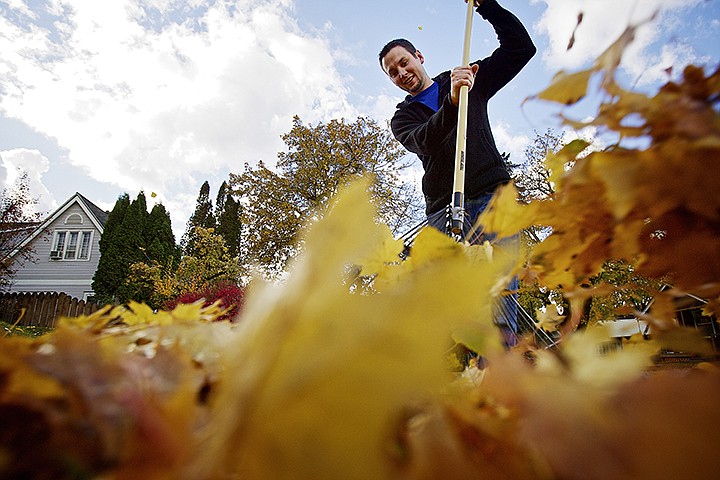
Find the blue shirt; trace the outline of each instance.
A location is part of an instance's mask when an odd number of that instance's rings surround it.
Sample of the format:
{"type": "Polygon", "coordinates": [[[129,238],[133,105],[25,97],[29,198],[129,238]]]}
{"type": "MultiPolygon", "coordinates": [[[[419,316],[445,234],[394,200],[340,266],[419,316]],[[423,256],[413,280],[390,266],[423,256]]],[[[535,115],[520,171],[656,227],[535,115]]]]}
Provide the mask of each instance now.
{"type": "Polygon", "coordinates": [[[438,96],[439,88],[437,82],[433,82],[431,86],[424,90],[420,93],[412,98],[412,102],[419,102],[424,104],[431,108],[436,113],[438,109],[438,96]]]}

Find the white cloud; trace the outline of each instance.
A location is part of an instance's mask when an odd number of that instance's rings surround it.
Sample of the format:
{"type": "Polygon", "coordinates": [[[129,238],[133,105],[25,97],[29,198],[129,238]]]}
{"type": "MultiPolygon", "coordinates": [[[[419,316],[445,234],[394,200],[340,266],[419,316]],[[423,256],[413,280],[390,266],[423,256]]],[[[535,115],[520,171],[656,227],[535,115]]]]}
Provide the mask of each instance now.
{"type": "Polygon", "coordinates": [[[49,160],[36,150],[22,149],[0,151],[0,189],[12,187],[25,172],[28,177],[28,186],[31,197],[38,201],[33,210],[37,212],[49,213],[57,208],[57,202],[45,186],[42,180],[42,175],[49,170],[49,160]]]}
{"type": "Polygon", "coordinates": [[[512,134],[511,127],[507,122],[497,122],[492,125],[493,136],[499,151],[502,153],[509,153],[511,163],[522,163],[525,158],[525,149],[529,146],[532,141],[525,133],[517,134],[512,134]]]}
{"type": "Polygon", "coordinates": [[[54,0],[28,8],[21,0],[9,2],[14,15],[0,18],[0,111],[57,140],[58,145],[68,150],[68,160],[97,181],[111,183],[128,192],[155,191],[171,211],[176,206],[181,214],[172,220],[184,222],[194,206],[194,197],[188,206],[180,195],[213,175],[241,171],[243,163],[263,160],[272,165],[277,152],[284,148],[279,136],[289,130],[295,113],[307,123],[356,114],[347,101],[346,83],[336,69],[333,53],[321,34],[303,34],[290,16],[293,0],[238,0],[229,2],[160,0],[119,0],[108,2],[85,0],[54,0]]]}
{"type": "MultiPolygon", "coordinates": [[[[567,127],[562,128],[562,135],[563,145],[567,145],[574,140],[579,139],[583,140],[589,143],[589,146],[578,156],[583,157],[588,155],[592,152],[601,151],[605,149],[608,145],[607,141],[600,135],[596,126],[588,126],[578,130],[567,127]]],[[[588,119],[583,120],[588,122],[592,120],[588,118],[588,119]]]]}
{"type": "Polygon", "coordinates": [[[676,44],[674,45],[663,45],[656,54],[642,56],[641,52],[631,52],[626,61],[625,67],[638,84],[649,84],[655,82],[667,82],[670,78],[669,68],[674,73],[681,72],[688,64],[701,64],[707,62],[707,58],[699,57],[690,45],[682,44],[676,44]]]}
{"type": "Polygon", "coordinates": [[[674,63],[678,69],[697,59],[691,48],[681,43],[674,45],[655,46],[655,50],[662,48],[661,53],[651,52],[651,47],[670,31],[679,28],[678,14],[702,0],[644,0],[640,1],[610,0],[533,0],[533,3],[545,3],[547,7],[534,29],[548,36],[550,47],[543,52],[543,59],[550,70],[575,69],[587,66],[617,39],[627,26],[641,23],[657,15],[654,19],[638,28],[635,40],[625,52],[622,66],[638,83],[647,83],[657,80],[668,80],[662,74],[663,69],[674,63]],[[577,27],[572,48],[566,50],[576,25],[579,12],[583,14],[583,20],[577,27]]]}
{"type": "Polygon", "coordinates": [[[370,117],[377,119],[380,121],[389,121],[395,113],[397,105],[401,102],[402,97],[396,96],[391,96],[384,94],[374,96],[366,100],[367,105],[364,109],[370,117]]]}
{"type": "Polygon", "coordinates": [[[11,9],[25,16],[32,18],[36,18],[36,16],[30,9],[27,4],[24,0],[3,0],[8,6],[11,9]]]}

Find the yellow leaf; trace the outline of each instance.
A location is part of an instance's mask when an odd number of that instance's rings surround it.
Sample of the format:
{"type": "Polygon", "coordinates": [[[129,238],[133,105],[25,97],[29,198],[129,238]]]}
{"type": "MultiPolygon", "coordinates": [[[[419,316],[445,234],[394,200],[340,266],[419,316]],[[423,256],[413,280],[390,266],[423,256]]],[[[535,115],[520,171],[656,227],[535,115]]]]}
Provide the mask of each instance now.
{"type": "Polygon", "coordinates": [[[606,326],[597,326],[569,336],[563,346],[563,354],[567,360],[574,378],[583,383],[607,390],[615,387],[638,376],[644,370],[653,364],[653,357],[659,350],[659,346],[651,341],[626,350],[613,348],[613,341],[606,326]]]}
{"type": "Polygon", "coordinates": [[[586,149],[590,145],[587,141],[580,139],[576,139],[565,145],[559,152],[549,152],[545,163],[551,173],[549,179],[550,183],[556,185],[562,185],[561,179],[568,174],[566,167],[569,162],[573,162],[577,160],[578,155],[586,149]]]}
{"type": "Polygon", "coordinates": [[[393,238],[390,228],[383,224],[380,228],[383,230],[383,239],[376,250],[371,253],[369,257],[358,262],[361,266],[361,271],[360,275],[366,275],[381,274],[390,266],[398,263],[401,261],[399,254],[403,251],[404,245],[402,240],[393,238]]]}
{"type": "Polygon", "coordinates": [[[463,254],[463,246],[435,228],[430,227],[426,227],[419,233],[414,242],[411,255],[408,261],[409,268],[414,269],[418,269],[429,263],[435,262],[442,259],[453,258],[460,258],[463,254]]]}
{"type": "Polygon", "coordinates": [[[558,306],[550,305],[544,310],[536,310],[536,316],[537,320],[535,323],[537,328],[541,328],[546,331],[551,332],[556,331],[559,324],[563,322],[566,316],[564,315],[560,315],[556,307],[558,306]]]}
{"type": "Polygon", "coordinates": [[[536,223],[538,218],[537,204],[521,205],[517,202],[518,195],[516,187],[511,183],[500,188],[490,202],[488,206],[478,219],[477,223],[483,227],[485,231],[495,233],[500,237],[509,237],[536,223]]]}
{"type": "Polygon", "coordinates": [[[645,171],[642,164],[637,161],[637,154],[630,152],[614,151],[616,152],[597,152],[592,155],[592,168],[606,183],[608,200],[617,221],[622,221],[636,206],[636,199],[638,195],[637,187],[643,188],[635,182],[642,177],[641,173],[645,171]]]}
{"type": "Polygon", "coordinates": [[[106,305],[90,315],[81,315],[77,317],[62,317],[58,319],[57,328],[77,328],[95,330],[102,329],[113,316],[108,314],[113,307],[110,305],[106,305]]]}
{"type": "MultiPolygon", "coordinates": [[[[452,338],[457,344],[461,344],[474,352],[480,352],[482,356],[490,356],[498,353],[502,351],[500,332],[496,326],[491,322],[477,322],[462,326],[453,330],[452,334],[452,338]]],[[[488,319],[491,314],[490,309],[486,314],[488,319]]]]}
{"type": "Polygon", "coordinates": [[[567,105],[571,105],[577,102],[587,94],[588,83],[590,76],[594,73],[593,70],[586,70],[574,73],[569,73],[562,71],[556,73],[548,87],[537,95],[528,99],[538,98],[544,100],[551,101],[567,105]]]}
{"type": "Polygon", "coordinates": [[[0,376],[3,380],[0,384],[0,398],[6,396],[22,398],[49,399],[57,399],[65,397],[65,393],[60,382],[53,378],[31,367],[27,362],[27,358],[34,350],[32,342],[24,338],[13,338],[0,338],[0,376]]]}
{"type": "Polygon", "coordinates": [[[618,39],[599,56],[594,65],[594,70],[601,70],[603,73],[603,80],[602,85],[606,88],[612,88],[614,85],[614,78],[615,72],[620,63],[625,50],[634,40],[637,28],[641,25],[631,25],[625,29],[618,39]]]}

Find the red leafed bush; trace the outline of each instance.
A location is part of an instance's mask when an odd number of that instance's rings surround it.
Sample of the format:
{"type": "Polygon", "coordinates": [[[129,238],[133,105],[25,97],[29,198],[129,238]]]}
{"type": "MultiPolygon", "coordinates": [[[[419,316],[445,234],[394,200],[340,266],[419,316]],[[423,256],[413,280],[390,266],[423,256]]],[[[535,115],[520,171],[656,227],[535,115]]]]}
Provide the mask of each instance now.
{"type": "Polygon", "coordinates": [[[168,301],[163,307],[169,310],[175,307],[179,304],[185,304],[194,303],[202,299],[206,300],[204,305],[208,306],[219,300],[222,308],[229,309],[228,312],[217,319],[219,321],[225,320],[234,321],[236,320],[242,308],[244,301],[244,289],[237,285],[227,282],[222,282],[196,292],[189,292],[181,295],[172,300],[168,301]]]}

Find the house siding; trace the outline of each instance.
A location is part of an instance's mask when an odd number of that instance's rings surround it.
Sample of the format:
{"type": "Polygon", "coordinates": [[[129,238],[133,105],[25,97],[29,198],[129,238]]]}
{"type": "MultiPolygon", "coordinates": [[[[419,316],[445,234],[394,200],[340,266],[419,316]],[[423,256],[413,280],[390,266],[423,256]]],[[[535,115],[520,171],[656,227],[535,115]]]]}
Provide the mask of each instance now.
{"type": "Polygon", "coordinates": [[[46,229],[31,242],[34,261],[25,263],[22,267],[17,269],[13,285],[8,289],[12,292],[61,292],[80,299],[85,299],[92,294],[92,278],[97,268],[100,256],[99,243],[101,233],[90,218],[76,201],[68,206],[46,229]],[[55,234],[59,231],[91,231],[92,233],[88,260],[80,260],[50,259],[50,252],[54,249],[55,234]],[[71,222],[67,224],[69,217],[71,222]]]}

